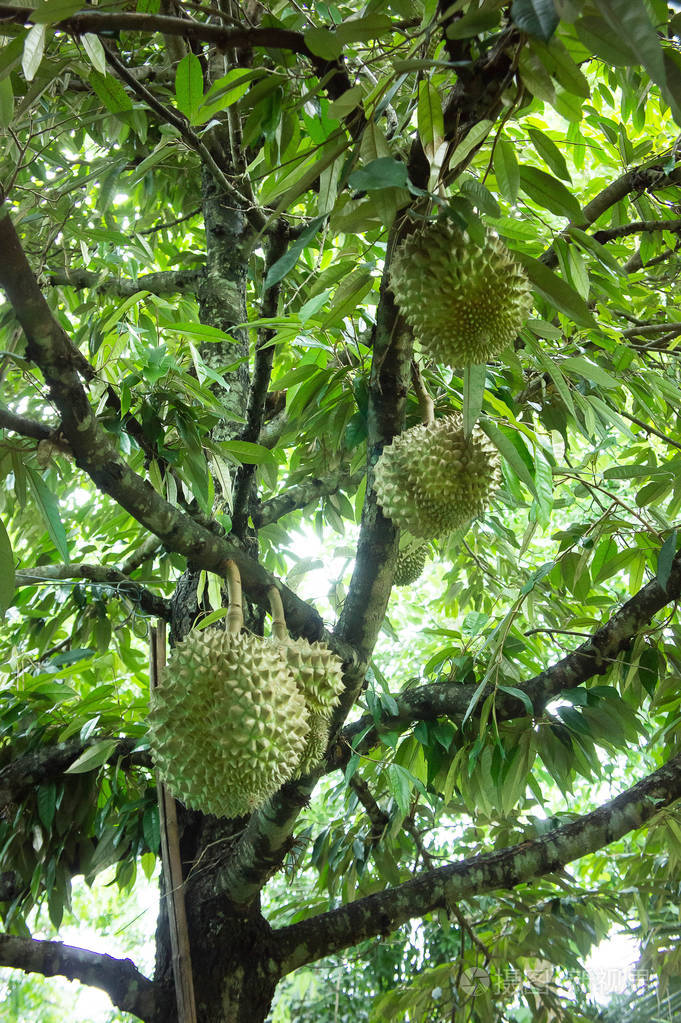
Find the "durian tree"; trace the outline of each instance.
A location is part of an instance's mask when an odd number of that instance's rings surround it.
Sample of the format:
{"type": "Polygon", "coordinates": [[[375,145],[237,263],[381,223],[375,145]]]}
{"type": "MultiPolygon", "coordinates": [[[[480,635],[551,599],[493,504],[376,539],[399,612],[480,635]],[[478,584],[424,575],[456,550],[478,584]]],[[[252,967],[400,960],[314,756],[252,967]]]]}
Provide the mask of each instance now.
{"type": "Polygon", "coordinates": [[[578,971],[589,951],[616,926],[636,935],[650,982],[669,992],[679,969],[677,892],[681,875],[680,626],[681,393],[679,292],[681,211],[681,14],[663,0],[371,0],[367,3],[225,2],[45,0],[32,6],[0,4],[1,575],[0,830],[0,966],[104,988],[119,1019],[229,1023],[298,1020],[600,1020],[578,971]],[[74,886],[105,878],[126,893],[144,876],[161,878],[155,969],[59,941],[74,886]]]}

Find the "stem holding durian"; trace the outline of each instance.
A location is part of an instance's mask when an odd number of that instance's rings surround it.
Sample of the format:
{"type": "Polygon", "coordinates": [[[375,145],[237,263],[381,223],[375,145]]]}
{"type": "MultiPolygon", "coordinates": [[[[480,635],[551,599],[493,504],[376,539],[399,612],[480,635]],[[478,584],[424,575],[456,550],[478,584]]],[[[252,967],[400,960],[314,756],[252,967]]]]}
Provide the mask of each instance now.
{"type": "Polygon", "coordinates": [[[285,620],[282,600],[278,589],[273,586],[268,589],[268,597],[270,604],[272,616],[272,632],[278,641],[285,642],[289,639],[285,620]]]}
{"type": "Polygon", "coordinates": [[[243,627],[242,587],[240,574],[236,562],[230,559],[225,562],[225,571],[228,595],[227,631],[231,635],[239,635],[243,627]]]}
{"type": "Polygon", "coordinates": [[[418,399],[423,423],[428,426],[433,424],[435,420],[434,411],[434,402],[427,389],[418,364],[415,360],[412,360],[411,367],[411,373],[413,386],[418,399]]]}

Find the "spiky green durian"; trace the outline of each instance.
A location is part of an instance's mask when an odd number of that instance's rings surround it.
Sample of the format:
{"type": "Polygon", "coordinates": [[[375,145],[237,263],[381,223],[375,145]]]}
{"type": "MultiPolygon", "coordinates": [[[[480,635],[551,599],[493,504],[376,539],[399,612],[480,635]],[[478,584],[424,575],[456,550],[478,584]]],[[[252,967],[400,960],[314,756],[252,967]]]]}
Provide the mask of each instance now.
{"type": "Polygon", "coordinates": [[[310,771],[320,763],[325,753],[328,741],[330,720],[327,715],[311,712],[309,722],[309,730],[306,745],[296,772],[296,777],[302,776],[310,771]]]}
{"type": "Polygon", "coordinates": [[[409,585],[417,580],[421,575],[424,569],[428,550],[427,545],[419,545],[421,546],[408,548],[399,552],[393,581],[395,586],[404,586],[409,585]]]}
{"type": "Polygon", "coordinates": [[[288,664],[302,693],[308,708],[314,714],[328,715],[337,703],[343,687],[342,670],[342,663],[324,643],[318,642],[310,643],[301,637],[295,640],[288,638],[283,645],[288,664]]]}
{"type": "Polygon", "coordinates": [[[488,233],[482,248],[449,221],[443,220],[429,224],[408,236],[398,249],[390,266],[390,280],[398,306],[427,355],[439,361],[458,367],[487,362],[514,340],[528,316],[532,305],[530,285],[523,270],[499,239],[488,233]]]}
{"type": "Polygon", "coordinates": [[[469,520],[482,514],[499,482],[499,460],[497,450],[478,426],[474,427],[470,438],[464,436],[461,415],[450,415],[428,425],[420,425],[403,432],[385,447],[375,466],[375,488],[378,501],[386,515],[398,526],[421,538],[430,539],[451,531],[469,520]]]}
{"type": "Polygon", "coordinates": [[[190,807],[218,816],[237,817],[255,810],[296,772],[308,740],[309,713],[283,650],[264,639],[248,634],[233,635],[216,629],[192,632],[174,648],[162,676],[162,684],[152,692],[148,725],[152,755],[158,771],[172,793],[190,807]]]}

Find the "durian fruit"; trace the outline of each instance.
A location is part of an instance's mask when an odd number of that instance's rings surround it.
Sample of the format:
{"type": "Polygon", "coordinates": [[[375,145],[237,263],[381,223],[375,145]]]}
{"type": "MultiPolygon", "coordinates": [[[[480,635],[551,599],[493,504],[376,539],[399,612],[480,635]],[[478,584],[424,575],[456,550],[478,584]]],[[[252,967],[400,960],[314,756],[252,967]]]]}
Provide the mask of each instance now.
{"type": "Polygon", "coordinates": [[[328,742],[330,719],[324,714],[311,712],[309,720],[309,730],[305,748],[299,762],[295,777],[299,777],[309,772],[320,763],[324,756],[328,742]]]}
{"type": "Polygon", "coordinates": [[[532,305],[531,289],[525,273],[500,240],[488,232],[483,247],[479,246],[449,221],[442,220],[429,224],[408,236],[398,249],[390,265],[390,281],[398,305],[427,356],[452,366],[461,367],[487,362],[514,340],[528,316],[532,305]]]}
{"type": "Polygon", "coordinates": [[[417,426],[403,432],[384,448],[375,466],[375,488],[378,502],[386,515],[399,527],[420,538],[429,539],[448,533],[473,518],[482,514],[499,482],[499,458],[496,449],[479,426],[475,426],[469,438],[464,435],[461,415],[449,415],[430,424],[417,426]]]}
{"type": "Polygon", "coordinates": [[[306,705],[313,714],[328,715],[337,704],[343,687],[342,668],[341,662],[326,645],[320,642],[311,643],[301,638],[294,640],[288,636],[284,642],[284,649],[289,667],[304,698],[306,705]]]}
{"type": "Polygon", "coordinates": [[[421,545],[416,547],[410,547],[399,551],[393,582],[397,586],[406,586],[411,584],[419,578],[424,570],[428,549],[428,545],[421,545]]]}
{"type": "Polygon", "coordinates": [[[189,807],[219,816],[236,817],[252,812],[294,774],[308,743],[309,713],[283,651],[266,640],[249,634],[234,634],[216,629],[192,632],[174,648],[164,671],[161,685],[152,691],[149,724],[150,747],[156,766],[171,792],[189,807]]]}

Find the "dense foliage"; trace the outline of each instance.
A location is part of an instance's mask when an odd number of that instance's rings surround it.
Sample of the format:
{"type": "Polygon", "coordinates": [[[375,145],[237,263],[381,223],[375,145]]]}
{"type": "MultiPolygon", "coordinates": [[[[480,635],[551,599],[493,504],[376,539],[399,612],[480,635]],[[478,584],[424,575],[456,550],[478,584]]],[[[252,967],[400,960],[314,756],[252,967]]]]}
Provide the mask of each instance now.
{"type": "Polygon", "coordinates": [[[330,4],[120,0],[81,9],[78,0],[45,0],[35,9],[0,4],[1,251],[0,602],[5,612],[0,661],[0,965],[98,984],[129,1019],[176,1018],[166,913],[161,914],[153,982],[120,961],[35,937],[61,927],[75,877],[110,876],[123,891],[155,873],[164,828],[147,740],[150,624],[169,623],[171,640],[224,623],[226,560],[239,565],[251,632],[270,634],[268,589],[278,587],[291,634],[327,642],[344,663],[346,686],[324,761],[250,817],[229,822],[178,809],[199,1021],[410,1020],[597,1020],[581,970],[586,955],[617,925],[641,942],[642,1000],[679,973],[681,654],[679,520],[681,505],[681,311],[678,304],[681,222],[681,15],[663,0],[376,0],[330,4]],[[530,281],[534,306],[516,340],[485,364],[464,368],[428,357],[401,317],[390,287],[389,263],[406,234],[439,216],[477,245],[499,237],[530,281]],[[425,573],[408,587],[392,588],[399,554],[417,546],[382,514],[374,490],[374,467],[383,448],[405,428],[455,413],[498,452],[502,482],[482,516],[428,542],[425,573]]]}

